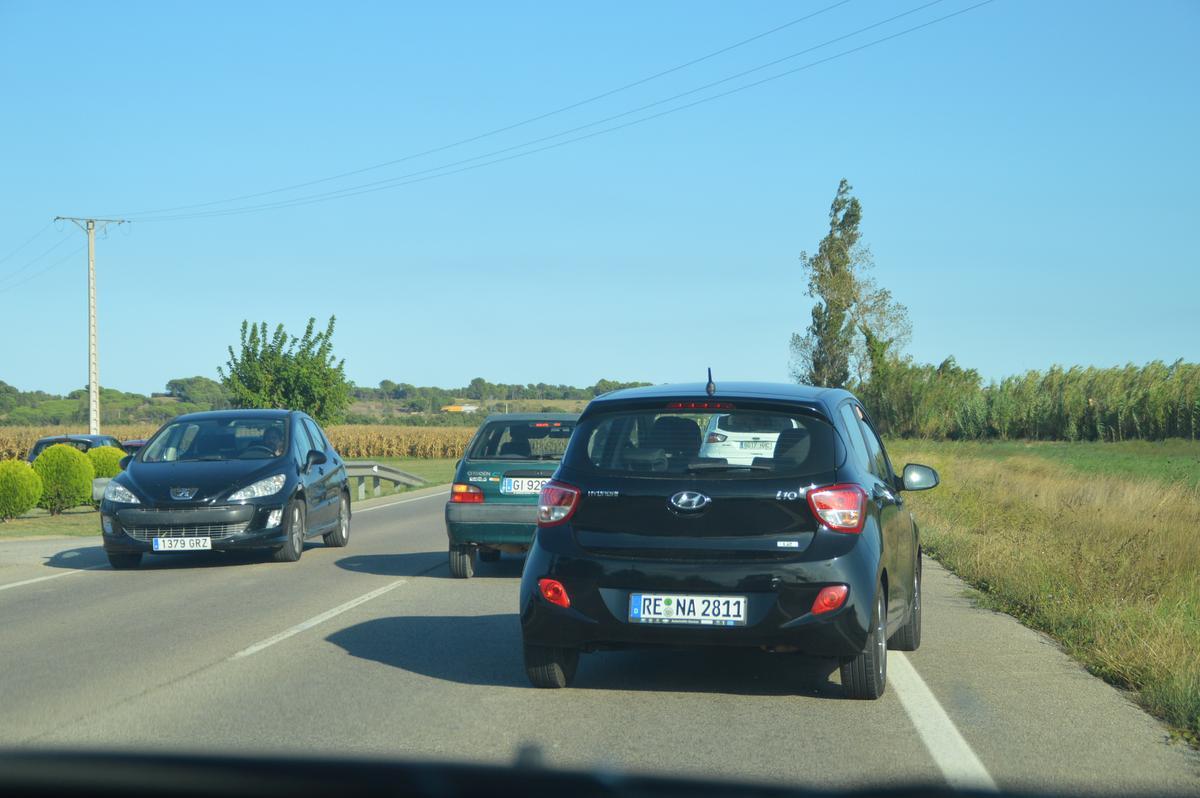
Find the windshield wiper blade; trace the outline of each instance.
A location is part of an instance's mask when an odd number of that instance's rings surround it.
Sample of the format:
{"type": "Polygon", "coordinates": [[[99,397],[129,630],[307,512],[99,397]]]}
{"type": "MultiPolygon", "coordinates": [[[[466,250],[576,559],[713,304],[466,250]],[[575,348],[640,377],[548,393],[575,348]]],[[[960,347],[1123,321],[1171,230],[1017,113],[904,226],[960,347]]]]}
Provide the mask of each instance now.
{"type": "Polygon", "coordinates": [[[701,462],[688,464],[687,471],[724,471],[736,469],[757,470],[761,470],[772,471],[772,467],[764,465],[746,465],[723,463],[712,463],[701,462]]]}

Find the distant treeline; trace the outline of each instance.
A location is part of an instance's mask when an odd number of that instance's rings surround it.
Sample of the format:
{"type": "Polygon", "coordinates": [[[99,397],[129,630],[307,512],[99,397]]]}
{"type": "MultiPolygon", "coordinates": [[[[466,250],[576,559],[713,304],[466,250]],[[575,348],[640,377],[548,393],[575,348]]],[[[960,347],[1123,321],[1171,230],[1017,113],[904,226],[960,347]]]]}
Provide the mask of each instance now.
{"type": "Polygon", "coordinates": [[[592,386],[583,388],[561,384],[553,385],[544,383],[516,384],[491,383],[477,376],[466,386],[458,388],[442,388],[430,386],[420,386],[383,380],[377,388],[355,386],[352,392],[355,399],[370,401],[391,401],[399,411],[413,413],[436,413],[443,407],[465,399],[474,402],[493,402],[509,400],[589,400],[597,395],[622,388],[650,385],[644,382],[620,382],[602,379],[592,386]]]}
{"type": "Polygon", "coordinates": [[[1115,441],[1134,439],[1200,438],[1200,364],[1177,361],[1169,365],[1157,360],[1141,367],[1130,365],[1120,368],[1051,367],[1047,372],[1032,371],[985,385],[976,370],[960,368],[951,357],[937,367],[891,359],[873,364],[870,379],[854,388],[885,435],[939,439],[1005,439],[1115,441]]]}

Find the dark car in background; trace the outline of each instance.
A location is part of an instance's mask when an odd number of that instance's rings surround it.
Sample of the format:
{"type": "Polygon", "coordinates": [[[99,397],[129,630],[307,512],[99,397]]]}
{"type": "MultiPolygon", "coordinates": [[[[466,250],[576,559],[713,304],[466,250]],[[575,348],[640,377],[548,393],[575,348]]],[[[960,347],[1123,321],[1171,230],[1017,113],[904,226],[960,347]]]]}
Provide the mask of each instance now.
{"type": "Polygon", "coordinates": [[[53,445],[62,444],[71,446],[85,453],[92,448],[107,446],[125,450],[123,444],[117,439],[111,436],[86,434],[66,434],[68,435],[51,436],[42,438],[36,441],[28,453],[26,458],[27,462],[33,462],[43,450],[53,445]]]}
{"type": "Polygon", "coordinates": [[[537,500],[542,488],[555,471],[578,418],[576,414],[528,413],[524,414],[494,414],[486,419],[468,444],[457,466],[450,498],[445,508],[451,574],[460,579],[474,575],[476,555],[485,562],[497,561],[503,552],[524,553],[531,544],[537,521],[537,500]]]}
{"type": "Polygon", "coordinates": [[[145,553],[158,553],[258,549],[273,550],[276,561],[298,561],[307,538],[322,536],[327,546],[342,547],[349,542],[351,511],[345,466],[317,423],[303,412],[282,410],[230,410],[182,415],[162,426],[138,453],[123,460],[125,470],[108,484],[100,507],[103,545],[113,568],[136,568],[145,553]]]}
{"type": "Polygon", "coordinates": [[[563,687],[572,681],[580,652],[635,646],[742,646],[839,659],[845,694],[871,700],[885,691],[887,647],[914,651],[921,639],[921,551],[919,531],[901,492],[935,487],[939,477],[928,466],[908,465],[898,477],[865,410],[847,391],[761,383],[724,385],[711,396],[704,385],[669,385],[621,390],[593,399],[583,413],[560,467],[539,496],[537,533],[525,564],[519,596],[526,671],[536,687],[563,687]],[[773,432],[772,446],[732,457],[705,456],[706,436],[716,428],[773,432]]]}

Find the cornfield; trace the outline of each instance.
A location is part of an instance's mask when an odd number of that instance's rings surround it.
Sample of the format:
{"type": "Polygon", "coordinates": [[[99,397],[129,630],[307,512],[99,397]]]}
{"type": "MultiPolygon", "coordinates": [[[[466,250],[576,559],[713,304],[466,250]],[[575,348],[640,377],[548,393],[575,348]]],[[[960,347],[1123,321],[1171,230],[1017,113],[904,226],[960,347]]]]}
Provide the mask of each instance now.
{"type": "MultiPolygon", "coordinates": [[[[460,457],[475,430],[467,427],[410,427],[387,425],[337,425],[325,429],[330,441],[342,456],[353,459],[379,457],[439,458],[460,457]]],[[[87,432],[86,430],[54,427],[13,427],[0,427],[0,459],[24,458],[36,439],[52,435],[87,432]]],[[[158,429],[151,425],[105,425],[102,432],[122,440],[147,438],[158,429]]]]}

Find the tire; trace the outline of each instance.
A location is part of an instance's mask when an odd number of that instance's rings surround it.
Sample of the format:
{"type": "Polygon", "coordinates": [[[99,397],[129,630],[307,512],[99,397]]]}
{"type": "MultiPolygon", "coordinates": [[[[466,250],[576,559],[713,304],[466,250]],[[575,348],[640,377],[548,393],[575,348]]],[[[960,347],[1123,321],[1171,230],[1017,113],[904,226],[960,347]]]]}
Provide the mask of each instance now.
{"type": "Polygon", "coordinates": [[[903,651],[915,651],[919,649],[921,641],[922,605],[921,593],[922,587],[922,554],[918,552],[916,566],[914,570],[914,588],[913,603],[908,620],[892,637],[889,641],[889,649],[903,651]]]}
{"type": "Polygon", "coordinates": [[[449,562],[451,575],[456,578],[471,578],[474,574],[475,547],[468,545],[451,545],[449,549],[449,562]]]}
{"type": "Polygon", "coordinates": [[[886,630],[886,596],[882,584],[878,584],[871,622],[872,626],[864,652],[842,662],[840,668],[841,680],[846,697],[855,700],[875,700],[883,695],[886,685],[886,663],[887,659],[886,630]]]}
{"type": "Polygon", "coordinates": [[[128,570],[137,568],[140,564],[144,554],[137,552],[106,552],[107,558],[111,567],[115,570],[128,570]]]}
{"type": "Polygon", "coordinates": [[[299,560],[303,552],[306,530],[305,525],[306,519],[305,506],[301,501],[293,499],[286,507],[287,527],[288,532],[285,544],[273,552],[273,560],[277,562],[295,562],[299,560]]]}
{"type": "Polygon", "coordinates": [[[528,679],[534,687],[555,689],[567,687],[573,682],[577,669],[580,654],[578,649],[572,649],[524,644],[524,661],[528,679]]]}
{"type": "Polygon", "coordinates": [[[333,547],[344,547],[349,543],[351,514],[348,497],[344,493],[339,500],[339,508],[336,526],[334,530],[324,535],[322,539],[326,546],[333,547]]]}
{"type": "Polygon", "coordinates": [[[500,561],[501,557],[501,553],[499,550],[491,549],[479,549],[478,556],[481,562],[492,563],[500,561]]]}

